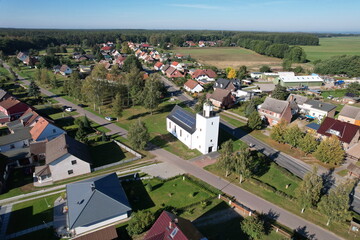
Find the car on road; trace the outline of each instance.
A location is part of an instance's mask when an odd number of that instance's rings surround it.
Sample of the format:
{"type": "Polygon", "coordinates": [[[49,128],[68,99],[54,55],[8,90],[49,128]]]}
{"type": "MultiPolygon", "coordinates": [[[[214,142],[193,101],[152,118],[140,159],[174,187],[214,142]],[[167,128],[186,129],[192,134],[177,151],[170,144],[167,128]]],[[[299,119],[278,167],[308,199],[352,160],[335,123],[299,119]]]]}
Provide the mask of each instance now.
{"type": "Polygon", "coordinates": [[[69,107],[65,108],[66,113],[67,112],[71,112],[75,110],[71,107],[69,107]]]}
{"type": "Polygon", "coordinates": [[[83,104],[80,104],[76,105],[83,108],[88,106],[84,104],[83,104]]]}
{"type": "Polygon", "coordinates": [[[112,121],[116,119],[109,116],[106,116],[105,119],[109,121],[112,121]]]}

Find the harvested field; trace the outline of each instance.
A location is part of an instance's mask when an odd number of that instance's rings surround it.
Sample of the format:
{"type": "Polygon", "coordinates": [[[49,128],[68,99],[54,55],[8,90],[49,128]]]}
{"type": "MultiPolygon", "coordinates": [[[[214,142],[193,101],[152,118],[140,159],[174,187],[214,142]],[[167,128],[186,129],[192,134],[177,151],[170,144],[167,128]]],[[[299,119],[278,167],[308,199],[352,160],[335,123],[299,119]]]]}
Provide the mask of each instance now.
{"type": "Polygon", "coordinates": [[[188,55],[197,60],[201,63],[205,65],[212,65],[221,68],[232,67],[237,68],[245,64],[250,70],[256,70],[263,65],[268,65],[272,67],[277,67],[277,68],[281,66],[282,60],[277,58],[269,57],[258,54],[250,50],[238,47],[223,47],[201,48],[187,48],[183,47],[174,49],[174,52],[179,54],[188,55]]]}

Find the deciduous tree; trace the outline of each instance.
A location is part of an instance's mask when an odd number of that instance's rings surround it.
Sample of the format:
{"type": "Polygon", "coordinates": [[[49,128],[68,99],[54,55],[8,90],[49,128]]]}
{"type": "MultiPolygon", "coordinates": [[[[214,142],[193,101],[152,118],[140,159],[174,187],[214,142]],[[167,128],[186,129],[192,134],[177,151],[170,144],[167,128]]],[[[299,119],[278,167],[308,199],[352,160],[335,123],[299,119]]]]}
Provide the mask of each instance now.
{"type": "Polygon", "coordinates": [[[298,147],[302,138],[303,138],[304,134],[301,130],[297,125],[294,125],[287,128],[284,134],[284,141],[293,147],[298,147]]]}
{"type": "Polygon", "coordinates": [[[114,115],[117,119],[117,122],[122,115],[123,109],[123,102],[121,98],[121,96],[118,92],[112,102],[112,110],[114,115]]]}
{"type": "Polygon", "coordinates": [[[264,236],[265,232],[264,222],[258,218],[257,218],[250,216],[248,217],[246,217],[241,223],[241,227],[242,231],[248,235],[250,239],[258,240],[262,238],[264,236]]]}
{"type": "Polygon", "coordinates": [[[281,100],[286,100],[289,94],[289,92],[287,92],[286,87],[284,87],[279,84],[277,84],[271,96],[276,99],[281,100]]]}
{"type": "Polygon", "coordinates": [[[234,160],[234,167],[235,171],[239,176],[239,183],[241,184],[245,179],[249,178],[252,174],[251,168],[253,160],[250,152],[248,149],[241,149],[236,155],[234,160]]]}
{"type": "Polygon", "coordinates": [[[354,182],[347,182],[339,185],[334,189],[332,189],[328,195],[323,196],[320,202],[318,207],[321,212],[326,215],[328,219],[327,224],[328,226],[330,223],[330,221],[343,222],[351,218],[351,212],[349,211],[350,203],[350,198],[349,196],[354,186],[354,182]]]}
{"type": "Polygon", "coordinates": [[[234,153],[233,146],[233,142],[230,138],[229,140],[225,142],[221,145],[220,156],[218,159],[218,165],[221,169],[225,171],[225,177],[227,177],[232,170],[234,165],[234,158],[233,151],[234,153]]]}
{"type": "Polygon", "coordinates": [[[328,137],[323,140],[322,141],[317,148],[316,152],[315,153],[315,157],[319,160],[326,163],[331,163],[337,165],[341,163],[344,160],[345,152],[342,147],[341,143],[336,136],[332,135],[331,137],[328,137]]]}
{"type": "Polygon", "coordinates": [[[236,74],[237,76],[236,71],[236,70],[232,68],[231,68],[227,75],[228,80],[229,79],[233,79],[236,78],[236,74]]]}
{"type": "Polygon", "coordinates": [[[258,112],[257,111],[253,111],[248,118],[248,122],[247,123],[248,127],[252,129],[252,130],[259,129],[261,128],[262,122],[261,118],[258,112]]]}
{"type": "Polygon", "coordinates": [[[315,138],[315,137],[310,134],[310,133],[306,133],[304,137],[300,139],[299,144],[300,149],[306,153],[304,154],[308,154],[315,151],[318,145],[318,143],[315,138]]]}
{"type": "Polygon", "coordinates": [[[271,68],[269,66],[265,65],[264,65],[258,70],[261,72],[271,72],[271,68]]]}
{"type": "Polygon", "coordinates": [[[284,143],[285,141],[285,139],[284,138],[287,127],[287,123],[284,121],[280,121],[279,123],[272,127],[271,134],[270,132],[270,137],[274,140],[280,143],[284,143]]]}
{"type": "Polygon", "coordinates": [[[130,143],[135,149],[138,149],[143,150],[145,147],[150,138],[147,127],[146,127],[145,123],[139,120],[131,124],[129,129],[128,136],[130,143]]]}
{"type": "Polygon", "coordinates": [[[321,191],[323,187],[323,181],[321,177],[317,175],[317,167],[313,167],[313,170],[305,175],[303,180],[300,184],[298,188],[296,190],[296,195],[298,200],[301,207],[302,208],[301,213],[303,213],[306,208],[312,207],[316,207],[317,204],[320,198],[321,191]]]}
{"type": "Polygon", "coordinates": [[[40,95],[40,89],[35,82],[35,81],[32,80],[30,83],[28,91],[28,96],[38,98],[40,95]]]}

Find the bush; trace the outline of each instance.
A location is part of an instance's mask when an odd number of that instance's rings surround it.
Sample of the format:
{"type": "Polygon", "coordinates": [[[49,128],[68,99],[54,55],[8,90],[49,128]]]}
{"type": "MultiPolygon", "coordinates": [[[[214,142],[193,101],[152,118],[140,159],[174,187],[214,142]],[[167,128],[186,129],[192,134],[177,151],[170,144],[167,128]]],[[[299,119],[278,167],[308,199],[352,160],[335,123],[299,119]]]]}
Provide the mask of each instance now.
{"type": "Polygon", "coordinates": [[[152,186],[149,182],[146,186],[146,190],[149,192],[153,191],[152,190],[152,186]]]}
{"type": "Polygon", "coordinates": [[[129,224],[126,229],[129,235],[131,236],[140,234],[147,230],[153,223],[155,220],[154,214],[151,212],[147,210],[141,210],[143,211],[133,212],[131,216],[131,221],[130,219],[129,224]]]}

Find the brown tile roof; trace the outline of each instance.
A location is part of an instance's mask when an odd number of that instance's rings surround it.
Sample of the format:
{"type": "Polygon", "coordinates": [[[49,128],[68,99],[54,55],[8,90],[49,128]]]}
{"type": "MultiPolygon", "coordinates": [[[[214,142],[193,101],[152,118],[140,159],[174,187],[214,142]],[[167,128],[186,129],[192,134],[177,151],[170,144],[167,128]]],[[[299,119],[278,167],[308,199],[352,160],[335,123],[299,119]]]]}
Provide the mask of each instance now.
{"type": "Polygon", "coordinates": [[[160,67],[164,65],[162,64],[164,63],[158,62],[153,66],[156,67],[160,68],[160,67]]]}
{"type": "Polygon", "coordinates": [[[95,231],[96,232],[88,233],[88,234],[73,238],[75,240],[110,240],[117,239],[118,237],[118,236],[115,226],[111,226],[109,227],[95,231]]]}
{"type": "Polygon", "coordinates": [[[48,164],[61,157],[68,153],[75,156],[84,161],[90,162],[90,157],[87,146],[84,144],[79,142],[65,134],[62,134],[56,138],[46,143],[46,163],[48,164]]]}
{"type": "Polygon", "coordinates": [[[48,125],[50,123],[45,119],[41,117],[36,123],[32,129],[31,128],[30,133],[31,135],[33,140],[36,141],[48,125]]]}
{"type": "Polygon", "coordinates": [[[198,84],[198,82],[193,80],[189,79],[184,85],[191,89],[194,89],[198,84]]]}
{"type": "Polygon", "coordinates": [[[224,89],[216,88],[212,94],[211,93],[210,98],[215,100],[218,101],[222,102],[224,98],[228,96],[228,95],[232,93],[228,90],[224,89]]]}
{"type": "Polygon", "coordinates": [[[218,76],[217,75],[212,69],[204,69],[205,74],[210,78],[214,78],[218,76]]]}
{"type": "Polygon", "coordinates": [[[68,65],[65,64],[61,66],[60,69],[61,72],[65,72],[67,69],[68,67],[69,69],[68,65]]]}
{"type": "Polygon", "coordinates": [[[169,67],[166,71],[165,70],[166,74],[171,75],[176,69],[174,67],[169,67]]]}
{"type": "Polygon", "coordinates": [[[332,118],[326,117],[320,127],[317,131],[317,133],[322,134],[320,135],[330,136],[334,135],[338,137],[341,142],[350,143],[360,128],[360,126],[355,125],[350,123],[340,121],[332,118]],[[337,134],[334,133],[339,133],[337,134]]]}
{"type": "Polygon", "coordinates": [[[261,109],[267,110],[275,113],[282,114],[289,106],[291,104],[287,101],[280,100],[268,97],[267,96],[265,100],[261,105],[261,109]]]}

